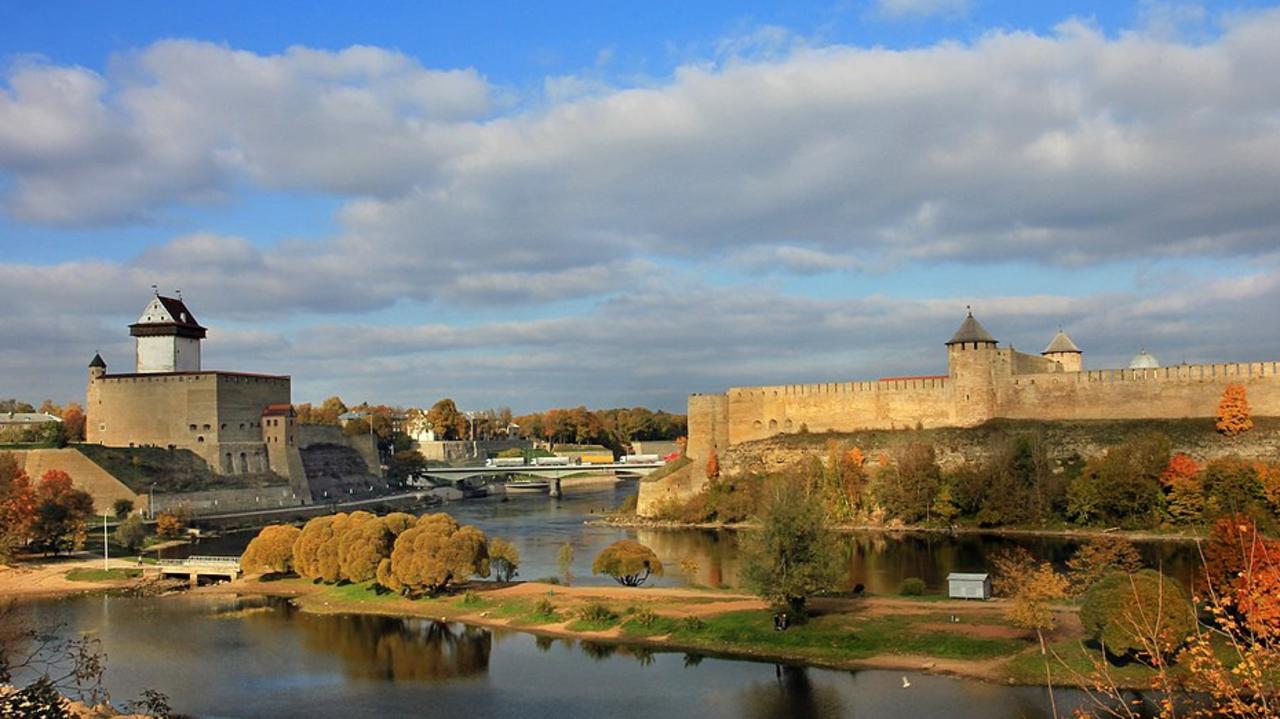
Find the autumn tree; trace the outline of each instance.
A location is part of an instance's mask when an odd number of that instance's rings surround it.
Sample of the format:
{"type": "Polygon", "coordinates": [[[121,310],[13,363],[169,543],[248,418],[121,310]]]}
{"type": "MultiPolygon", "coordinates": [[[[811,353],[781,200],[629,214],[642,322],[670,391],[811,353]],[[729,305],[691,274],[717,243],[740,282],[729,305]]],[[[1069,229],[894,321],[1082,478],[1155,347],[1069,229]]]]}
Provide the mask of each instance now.
{"type": "Polygon", "coordinates": [[[708,479],[712,481],[718,480],[720,476],[720,465],[717,453],[713,447],[710,453],[706,466],[705,472],[708,479]]]}
{"type": "Polygon", "coordinates": [[[1245,388],[1242,384],[1230,383],[1225,388],[1218,406],[1216,427],[1219,432],[1228,437],[1233,437],[1246,432],[1253,428],[1253,422],[1245,388]]]}
{"type": "Polygon", "coordinates": [[[515,545],[504,539],[495,537],[488,542],[490,565],[495,575],[495,579],[500,582],[509,582],[517,575],[517,571],[520,564],[520,554],[515,545]]]}
{"type": "Polygon", "coordinates": [[[931,519],[933,502],[941,479],[941,473],[936,460],[936,452],[932,445],[918,442],[909,444],[900,452],[896,463],[889,468],[877,473],[877,498],[887,514],[908,523],[931,519]]]}
{"type": "Polygon", "coordinates": [[[837,555],[835,539],[826,525],[826,519],[817,503],[806,501],[793,480],[772,480],[765,489],[765,498],[758,529],[748,534],[745,542],[743,577],[748,587],[776,608],[792,611],[795,621],[803,621],[806,601],[813,594],[830,589],[836,581],[837,569],[833,559],[837,555]]]}
{"type": "Polygon", "coordinates": [[[287,573],[293,570],[293,547],[301,532],[296,526],[279,524],[266,526],[249,543],[241,557],[241,567],[247,574],[264,573],[287,573]]]}
{"type": "Polygon", "coordinates": [[[81,406],[75,403],[69,403],[62,413],[62,429],[65,439],[70,442],[79,442],[85,439],[86,414],[81,406]]]}
{"type": "Polygon", "coordinates": [[[558,550],[556,559],[558,568],[565,584],[570,584],[572,579],[572,566],[575,555],[575,551],[571,542],[565,541],[558,550]]]}
{"type": "Polygon", "coordinates": [[[601,551],[594,561],[592,567],[593,574],[603,574],[611,577],[621,585],[631,587],[641,586],[650,576],[662,576],[664,571],[663,565],[652,549],[634,540],[624,539],[615,542],[601,551]]]}
{"type": "Polygon", "coordinates": [[[1114,572],[1105,576],[1086,592],[1080,615],[1082,624],[1103,646],[1110,655],[1120,657],[1135,655],[1147,662],[1160,661],[1177,650],[1196,629],[1195,611],[1187,594],[1177,582],[1153,570],[1142,570],[1135,573],[1114,572]],[[1156,641],[1154,645],[1147,639],[1153,635],[1156,641]]]}
{"type": "Polygon", "coordinates": [[[86,535],[87,522],[94,512],[93,499],[88,493],[73,487],[72,477],[59,470],[50,470],[43,475],[36,489],[36,499],[35,516],[30,528],[31,542],[36,549],[56,553],[82,546],[86,535]]]}
{"type": "Polygon", "coordinates": [[[181,519],[175,513],[161,513],[156,516],[155,529],[157,536],[168,539],[172,539],[177,537],[181,534],[183,527],[181,519]]]}
{"type": "Polygon", "coordinates": [[[1082,594],[1103,577],[1114,572],[1131,573],[1136,572],[1142,568],[1141,558],[1132,542],[1119,537],[1104,536],[1095,538],[1080,546],[1067,562],[1072,594],[1077,595],[1082,594]]]}
{"type": "Polygon", "coordinates": [[[992,570],[991,574],[993,594],[1002,597],[1011,597],[1030,580],[1031,575],[1035,572],[1039,564],[1025,547],[1015,545],[997,550],[991,555],[992,570]]]}
{"type": "Polygon", "coordinates": [[[377,569],[382,560],[390,557],[396,538],[416,523],[416,517],[406,513],[398,512],[379,517],[373,517],[349,520],[347,528],[337,535],[338,569],[340,578],[353,582],[365,582],[376,579],[377,569]]]}
{"type": "Polygon", "coordinates": [[[343,537],[349,530],[377,518],[369,512],[358,511],[349,514],[341,513],[333,515],[333,520],[328,527],[328,535],[317,545],[315,553],[315,578],[328,583],[334,583],[343,578],[340,553],[343,537]]]}
{"type": "Polygon", "coordinates": [[[35,489],[13,453],[0,453],[0,562],[6,562],[19,546],[26,544],[35,519],[36,509],[38,503],[35,489]]]}
{"type": "Polygon", "coordinates": [[[293,545],[293,567],[295,572],[303,578],[316,579],[320,577],[319,560],[320,547],[334,536],[334,521],[338,515],[327,515],[312,518],[305,524],[293,545]]]}
{"type": "Polygon", "coordinates": [[[1204,506],[1203,487],[1199,476],[1201,469],[1194,459],[1184,453],[1174,453],[1160,478],[1160,482],[1165,492],[1165,505],[1167,513],[1172,520],[1179,523],[1191,523],[1200,519],[1204,506]]]}
{"type": "Polygon", "coordinates": [[[1209,461],[1200,476],[1204,499],[1203,515],[1207,518],[1237,514],[1245,514],[1258,518],[1270,518],[1270,512],[1256,464],[1234,457],[1226,457],[1209,461]]]}
{"type": "Polygon", "coordinates": [[[439,439],[446,440],[459,440],[467,437],[467,417],[459,411],[454,401],[449,398],[444,398],[434,403],[427,414],[427,419],[433,426],[439,439]]]}
{"type": "Polygon", "coordinates": [[[425,594],[434,595],[455,583],[476,575],[488,577],[490,569],[486,537],[483,532],[472,526],[460,526],[450,515],[438,513],[421,516],[414,526],[404,531],[396,540],[391,556],[380,563],[377,573],[378,582],[392,591],[412,596],[425,594]]]}

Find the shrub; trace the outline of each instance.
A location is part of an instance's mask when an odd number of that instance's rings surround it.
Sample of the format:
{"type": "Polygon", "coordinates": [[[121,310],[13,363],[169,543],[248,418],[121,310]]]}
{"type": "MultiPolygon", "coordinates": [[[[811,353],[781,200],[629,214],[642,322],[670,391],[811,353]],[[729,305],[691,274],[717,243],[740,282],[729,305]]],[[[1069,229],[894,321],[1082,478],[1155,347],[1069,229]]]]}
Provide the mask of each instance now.
{"type": "Polygon", "coordinates": [[[905,596],[920,596],[924,595],[926,588],[926,584],[922,579],[915,577],[909,577],[904,579],[900,587],[900,595],[905,596]]]}
{"type": "Polygon", "coordinates": [[[541,616],[549,617],[553,617],[557,616],[557,611],[553,602],[548,597],[543,597],[534,605],[534,613],[541,616]]]}
{"type": "Polygon", "coordinates": [[[683,617],[680,621],[680,626],[684,631],[693,632],[700,631],[705,628],[706,624],[701,618],[695,615],[690,615],[683,617]]]}
{"type": "Polygon", "coordinates": [[[119,519],[123,519],[129,515],[134,509],[134,504],[132,500],[122,498],[117,500],[112,504],[114,515],[119,519]]]}
{"type": "Polygon", "coordinates": [[[644,583],[651,575],[662,576],[664,571],[663,565],[652,549],[634,540],[622,539],[608,546],[596,557],[592,567],[593,574],[602,574],[610,576],[617,582],[625,586],[635,587],[644,583]]]}
{"type": "Polygon", "coordinates": [[[483,601],[478,593],[472,590],[468,590],[462,595],[461,604],[471,606],[481,604],[483,601]]]}
{"type": "Polygon", "coordinates": [[[1152,570],[1143,570],[1132,574],[1114,572],[1101,579],[1086,593],[1080,616],[1083,627],[1102,643],[1108,653],[1118,657],[1133,655],[1146,659],[1169,656],[1180,647],[1195,629],[1196,617],[1189,598],[1177,582],[1152,570]]]}
{"type": "Polygon", "coordinates": [[[615,621],[619,616],[604,603],[597,601],[593,601],[580,608],[577,612],[578,618],[584,621],[594,623],[607,623],[615,621]]]}
{"type": "Polygon", "coordinates": [[[637,610],[633,614],[633,620],[639,625],[647,628],[652,626],[658,620],[658,615],[648,608],[642,608],[637,610]]]}

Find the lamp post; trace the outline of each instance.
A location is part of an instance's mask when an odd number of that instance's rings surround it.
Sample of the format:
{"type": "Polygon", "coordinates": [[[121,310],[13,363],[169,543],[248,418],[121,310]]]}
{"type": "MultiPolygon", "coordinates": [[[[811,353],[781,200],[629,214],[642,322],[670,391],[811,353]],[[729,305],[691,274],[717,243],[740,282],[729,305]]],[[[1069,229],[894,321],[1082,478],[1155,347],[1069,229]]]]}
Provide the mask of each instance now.
{"type": "Polygon", "coordinates": [[[107,522],[107,516],[104,512],[103,517],[103,543],[104,565],[104,571],[109,570],[109,552],[108,545],[107,522]]]}
{"type": "Polygon", "coordinates": [[[153,482],[150,486],[148,494],[148,511],[152,520],[154,520],[156,515],[154,500],[154,488],[157,484],[153,482]]]}
{"type": "Polygon", "coordinates": [[[472,444],[472,456],[475,457],[479,455],[476,447],[475,440],[474,412],[468,411],[465,416],[469,423],[470,433],[470,440],[472,444]]]}

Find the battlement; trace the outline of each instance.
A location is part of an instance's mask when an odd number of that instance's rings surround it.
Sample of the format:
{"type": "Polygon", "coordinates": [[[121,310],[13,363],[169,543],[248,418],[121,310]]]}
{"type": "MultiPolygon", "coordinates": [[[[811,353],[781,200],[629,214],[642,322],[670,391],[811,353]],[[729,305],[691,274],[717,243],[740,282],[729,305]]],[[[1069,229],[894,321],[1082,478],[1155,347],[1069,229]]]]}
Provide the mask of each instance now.
{"type": "Polygon", "coordinates": [[[920,376],[887,378],[873,381],[860,381],[731,388],[725,393],[732,399],[782,397],[835,396],[862,393],[882,393],[900,391],[940,390],[948,388],[949,378],[945,376],[920,376]]]}
{"type": "Polygon", "coordinates": [[[233,383],[247,383],[289,384],[292,378],[287,375],[272,375],[211,370],[194,372],[140,373],[105,374],[94,378],[94,382],[121,383],[133,383],[198,382],[212,380],[222,380],[233,383]]]}
{"type": "Polygon", "coordinates": [[[1124,382],[1167,382],[1172,383],[1242,381],[1280,377],[1280,362],[1253,362],[1249,363],[1237,363],[1185,364],[1167,367],[1154,368],[1086,370],[1078,372],[1063,372],[1015,375],[1012,381],[1014,386],[1033,385],[1037,380],[1055,382],[1084,384],[1095,383],[1106,384],[1124,382]]]}

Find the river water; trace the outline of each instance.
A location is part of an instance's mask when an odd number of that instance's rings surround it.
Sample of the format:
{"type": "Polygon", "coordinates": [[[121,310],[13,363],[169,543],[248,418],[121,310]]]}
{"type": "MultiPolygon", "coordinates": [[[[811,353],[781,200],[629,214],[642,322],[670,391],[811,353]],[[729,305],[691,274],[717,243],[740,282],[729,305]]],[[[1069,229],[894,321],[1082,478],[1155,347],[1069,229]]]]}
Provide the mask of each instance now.
{"type": "MultiPolygon", "coordinates": [[[[133,698],[145,687],[168,693],[176,710],[207,717],[456,717],[698,717],[946,717],[950,719],[1052,716],[1046,691],[1036,687],[1013,687],[900,671],[832,671],[554,639],[413,618],[313,615],[297,612],[284,601],[240,600],[194,596],[147,599],[95,596],[34,603],[22,607],[31,622],[63,635],[86,634],[100,640],[108,655],[106,684],[117,703],[133,698]]],[[[653,546],[673,570],[659,583],[676,585],[689,580],[675,569],[684,558],[698,562],[693,583],[731,585],[736,577],[735,537],[730,533],[651,531],[584,526],[584,520],[620,502],[635,486],[579,491],[559,501],[540,496],[462,502],[446,508],[460,520],[516,542],[523,556],[522,577],[533,578],[556,574],[555,554],[566,540],[575,546],[574,583],[597,582],[587,574],[593,554],[614,539],[630,536],[653,546]]],[[[893,593],[904,576],[919,576],[938,587],[948,571],[981,568],[983,553],[1014,540],[911,536],[859,535],[847,538],[848,584],[863,583],[874,593],[893,593]]],[[[1143,552],[1169,566],[1190,566],[1190,548],[1150,544],[1143,552]]],[[[1057,560],[1069,555],[1072,543],[1060,540],[1024,540],[1040,556],[1057,560]]],[[[197,545],[188,551],[206,554],[234,551],[247,540],[233,535],[197,545]]],[[[1086,698],[1069,689],[1056,693],[1061,716],[1086,698]]]]}

